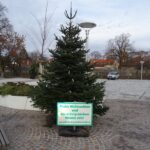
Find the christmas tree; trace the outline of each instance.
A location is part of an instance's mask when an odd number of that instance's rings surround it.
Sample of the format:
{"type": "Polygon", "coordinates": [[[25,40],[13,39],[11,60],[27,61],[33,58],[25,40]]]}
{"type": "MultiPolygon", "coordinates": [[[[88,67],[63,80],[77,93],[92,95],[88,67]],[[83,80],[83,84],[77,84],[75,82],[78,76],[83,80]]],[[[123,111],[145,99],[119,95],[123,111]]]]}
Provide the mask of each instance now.
{"type": "Polygon", "coordinates": [[[38,107],[41,109],[54,114],[56,113],[56,108],[57,102],[82,102],[93,103],[93,108],[94,114],[102,115],[107,111],[108,107],[104,106],[102,102],[103,102],[104,90],[104,83],[97,83],[96,81],[97,77],[92,73],[93,66],[85,60],[87,51],[88,52],[85,48],[85,44],[86,40],[82,40],[80,37],[80,29],[78,25],[74,25],[72,20],[76,17],[77,11],[72,15],[72,7],[69,14],[65,10],[65,16],[69,19],[69,23],[65,26],[62,25],[60,31],[63,35],[60,37],[56,36],[56,50],[49,50],[53,58],[51,62],[46,65],[44,75],[43,73],[42,78],[38,83],[38,85],[35,90],[36,92],[33,94],[32,99],[34,103],[34,106],[38,107]]]}

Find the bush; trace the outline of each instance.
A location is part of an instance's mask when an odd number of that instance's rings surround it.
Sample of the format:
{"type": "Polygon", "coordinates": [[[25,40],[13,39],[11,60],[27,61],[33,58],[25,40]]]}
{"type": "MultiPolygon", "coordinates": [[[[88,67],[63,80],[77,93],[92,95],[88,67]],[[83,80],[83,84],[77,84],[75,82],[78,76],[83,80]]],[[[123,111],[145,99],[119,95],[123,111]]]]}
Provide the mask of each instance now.
{"type": "Polygon", "coordinates": [[[30,85],[28,85],[24,83],[18,82],[20,83],[7,82],[9,83],[5,83],[1,86],[0,87],[0,95],[5,95],[3,96],[7,95],[22,96],[28,96],[32,95],[32,90],[33,92],[34,87],[30,85]]]}
{"type": "Polygon", "coordinates": [[[38,74],[38,64],[34,63],[33,63],[30,68],[29,71],[29,75],[31,79],[35,79],[38,74]]]}

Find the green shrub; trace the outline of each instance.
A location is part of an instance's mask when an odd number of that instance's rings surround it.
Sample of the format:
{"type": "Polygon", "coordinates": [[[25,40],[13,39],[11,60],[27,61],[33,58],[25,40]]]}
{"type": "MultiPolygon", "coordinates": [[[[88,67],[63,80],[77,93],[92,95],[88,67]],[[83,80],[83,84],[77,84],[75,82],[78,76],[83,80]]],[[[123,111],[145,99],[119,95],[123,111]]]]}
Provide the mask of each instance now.
{"type": "Polygon", "coordinates": [[[8,95],[23,96],[29,96],[31,95],[34,88],[33,86],[29,85],[28,85],[24,83],[18,82],[20,83],[7,82],[9,83],[5,83],[1,86],[0,87],[0,95],[8,95]]]}
{"type": "Polygon", "coordinates": [[[38,64],[34,63],[33,63],[30,68],[29,71],[29,75],[31,79],[37,78],[36,77],[38,74],[38,64]]]}

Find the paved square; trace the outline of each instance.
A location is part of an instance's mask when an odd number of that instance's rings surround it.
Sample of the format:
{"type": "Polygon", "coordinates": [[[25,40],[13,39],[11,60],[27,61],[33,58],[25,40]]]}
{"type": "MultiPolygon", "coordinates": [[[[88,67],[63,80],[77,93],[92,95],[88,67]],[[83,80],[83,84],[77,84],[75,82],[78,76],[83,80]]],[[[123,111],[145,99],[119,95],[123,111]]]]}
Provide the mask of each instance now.
{"type": "Polygon", "coordinates": [[[110,109],[106,115],[102,117],[99,117],[95,120],[93,129],[91,127],[91,133],[90,137],[86,138],[77,138],[59,137],[57,133],[57,128],[55,127],[51,128],[45,127],[45,115],[41,112],[22,110],[16,110],[4,107],[0,107],[0,124],[3,126],[10,141],[10,145],[7,150],[150,150],[150,143],[149,145],[150,138],[150,103],[145,101],[146,102],[136,101],[120,101],[114,100],[112,101],[106,101],[107,105],[111,106],[110,109]]]}

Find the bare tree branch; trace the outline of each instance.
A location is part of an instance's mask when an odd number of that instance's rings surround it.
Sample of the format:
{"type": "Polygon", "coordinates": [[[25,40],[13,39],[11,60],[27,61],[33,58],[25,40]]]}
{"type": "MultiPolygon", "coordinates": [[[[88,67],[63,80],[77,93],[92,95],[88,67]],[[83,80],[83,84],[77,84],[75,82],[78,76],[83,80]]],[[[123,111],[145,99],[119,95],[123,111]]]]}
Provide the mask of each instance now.
{"type": "Polygon", "coordinates": [[[130,35],[128,34],[122,34],[120,35],[115,37],[115,38],[108,41],[108,46],[107,44],[108,49],[106,53],[108,57],[109,56],[112,56],[110,57],[114,58],[119,61],[119,66],[121,70],[122,65],[127,61],[128,55],[132,50],[133,52],[133,49],[132,44],[131,44],[129,39],[130,35]]]}
{"type": "MultiPolygon", "coordinates": [[[[32,14],[31,14],[35,20],[37,24],[39,29],[39,33],[35,32],[32,29],[32,32],[34,36],[38,41],[39,45],[40,44],[37,49],[40,51],[40,55],[41,59],[44,57],[44,53],[48,50],[49,46],[51,45],[53,41],[51,41],[49,36],[50,36],[51,29],[52,23],[52,19],[57,7],[54,10],[51,14],[52,15],[48,15],[48,0],[45,7],[44,19],[42,20],[38,19],[37,17],[32,14]]],[[[33,37],[32,39],[34,39],[33,37]]]]}

